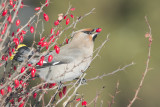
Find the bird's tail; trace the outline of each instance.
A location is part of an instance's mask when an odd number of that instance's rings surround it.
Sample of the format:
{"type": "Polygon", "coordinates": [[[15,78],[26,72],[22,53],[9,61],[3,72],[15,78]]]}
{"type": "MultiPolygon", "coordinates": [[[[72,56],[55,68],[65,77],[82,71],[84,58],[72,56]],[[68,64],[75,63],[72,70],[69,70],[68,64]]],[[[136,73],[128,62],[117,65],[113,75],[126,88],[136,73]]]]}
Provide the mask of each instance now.
{"type": "Polygon", "coordinates": [[[19,62],[23,62],[26,58],[28,55],[28,60],[33,54],[33,52],[30,52],[29,46],[28,48],[25,44],[19,44],[15,51],[10,58],[10,60],[15,60],[19,62]]]}

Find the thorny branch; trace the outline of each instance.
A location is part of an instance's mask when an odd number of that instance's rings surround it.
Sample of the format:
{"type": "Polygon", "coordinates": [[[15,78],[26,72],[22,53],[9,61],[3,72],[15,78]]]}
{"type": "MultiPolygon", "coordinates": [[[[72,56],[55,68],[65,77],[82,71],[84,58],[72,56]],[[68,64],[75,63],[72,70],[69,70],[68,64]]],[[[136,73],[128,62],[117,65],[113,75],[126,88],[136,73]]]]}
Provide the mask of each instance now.
{"type": "Polygon", "coordinates": [[[93,81],[91,80],[101,79],[108,76],[112,75],[120,71],[123,71],[127,68],[135,64],[134,62],[133,62],[129,64],[124,66],[125,67],[119,68],[116,70],[110,73],[104,74],[100,76],[92,77],[94,78],[87,79],[87,81],[93,81]]]}
{"type": "Polygon", "coordinates": [[[148,26],[149,30],[149,42],[148,55],[146,63],[146,65],[144,73],[143,72],[142,77],[139,84],[137,89],[134,95],[133,99],[132,99],[127,107],[131,107],[136,100],[137,98],[138,100],[138,95],[140,91],[140,89],[141,89],[144,82],[144,80],[149,70],[149,65],[151,54],[151,49],[152,39],[151,28],[147,18],[147,16],[145,16],[145,20],[148,26]]]}
{"type": "Polygon", "coordinates": [[[109,101],[108,107],[112,107],[112,106],[115,102],[115,98],[120,91],[118,90],[119,86],[119,80],[116,85],[116,87],[114,95],[111,95],[112,99],[110,103],[109,101]]]}
{"type": "Polygon", "coordinates": [[[106,87],[103,86],[101,90],[97,92],[96,97],[86,106],[90,106],[93,102],[94,103],[94,107],[96,107],[96,104],[98,99],[100,95],[104,89],[106,87]]]}

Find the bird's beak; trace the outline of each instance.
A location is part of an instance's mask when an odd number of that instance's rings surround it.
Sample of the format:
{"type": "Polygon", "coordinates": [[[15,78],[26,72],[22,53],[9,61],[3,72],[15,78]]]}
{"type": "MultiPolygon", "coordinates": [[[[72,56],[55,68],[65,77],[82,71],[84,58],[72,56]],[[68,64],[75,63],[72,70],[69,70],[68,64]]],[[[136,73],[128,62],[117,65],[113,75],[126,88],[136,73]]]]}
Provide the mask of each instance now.
{"type": "Polygon", "coordinates": [[[96,28],[94,29],[93,30],[91,33],[93,42],[94,40],[95,42],[95,39],[100,32],[96,32],[96,30],[99,28],[96,28]]]}

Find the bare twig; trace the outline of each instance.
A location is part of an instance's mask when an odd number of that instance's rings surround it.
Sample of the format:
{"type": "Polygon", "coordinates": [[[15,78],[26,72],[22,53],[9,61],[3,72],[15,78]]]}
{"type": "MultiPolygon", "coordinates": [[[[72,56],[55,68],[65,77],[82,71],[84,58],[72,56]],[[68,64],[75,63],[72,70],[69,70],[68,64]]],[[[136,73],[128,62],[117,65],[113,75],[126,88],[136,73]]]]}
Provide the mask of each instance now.
{"type": "Polygon", "coordinates": [[[101,79],[108,76],[112,75],[120,71],[122,71],[129,67],[130,66],[134,65],[136,63],[133,62],[129,64],[124,66],[125,67],[119,68],[116,70],[110,73],[104,74],[100,76],[92,77],[94,78],[87,79],[87,81],[93,81],[91,80],[101,79]]]}
{"type": "Polygon", "coordinates": [[[94,103],[94,107],[96,107],[96,104],[99,97],[105,87],[103,85],[103,88],[98,92],[97,93],[95,98],[88,104],[86,105],[89,106],[93,103],[94,103]]]}
{"type": "Polygon", "coordinates": [[[115,99],[116,95],[121,91],[118,90],[119,86],[119,80],[116,85],[116,89],[114,95],[111,95],[112,99],[110,103],[109,102],[108,107],[113,107],[111,106],[115,103],[115,99]]]}
{"type": "Polygon", "coordinates": [[[151,49],[152,39],[151,28],[147,18],[147,16],[145,16],[145,19],[149,29],[149,42],[148,55],[146,65],[146,67],[141,79],[138,87],[134,95],[133,99],[132,99],[127,107],[131,107],[135,101],[138,97],[138,94],[143,84],[145,78],[149,70],[149,65],[151,54],[151,49]]]}

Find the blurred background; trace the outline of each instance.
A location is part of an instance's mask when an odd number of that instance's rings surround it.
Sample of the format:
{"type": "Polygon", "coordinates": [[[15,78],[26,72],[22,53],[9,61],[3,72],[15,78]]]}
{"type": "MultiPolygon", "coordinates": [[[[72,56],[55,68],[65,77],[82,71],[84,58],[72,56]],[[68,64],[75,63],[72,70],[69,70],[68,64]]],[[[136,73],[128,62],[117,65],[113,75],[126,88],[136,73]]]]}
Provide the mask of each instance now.
{"type": "MultiPolygon", "coordinates": [[[[106,107],[108,103],[112,99],[110,95],[113,95],[116,87],[117,81],[119,81],[119,89],[120,93],[116,97],[113,107],[124,107],[128,105],[130,100],[132,99],[141,79],[143,73],[145,69],[148,51],[148,46],[149,42],[144,36],[149,30],[144,18],[146,15],[152,28],[153,41],[151,53],[151,58],[149,68],[151,68],[146,77],[142,88],[138,96],[140,99],[134,102],[133,107],[159,107],[160,105],[159,101],[160,97],[160,87],[159,83],[160,79],[160,48],[159,50],[160,42],[160,5],[159,7],[160,1],[158,0],[150,1],[152,0],[51,0],[51,4],[43,10],[49,15],[50,21],[45,24],[45,29],[47,33],[50,32],[51,27],[53,26],[53,22],[57,19],[58,14],[65,13],[70,4],[77,9],[73,13],[74,17],[83,15],[88,12],[93,8],[96,8],[93,14],[90,15],[85,18],[77,25],[76,30],[84,28],[95,28],[99,27],[102,28],[102,32],[98,36],[95,42],[95,48],[99,46],[110,32],[109,40],[100,52],[100,56],[95,59],[92,63],[90,68],[87,70],[87,74],[86,79],[114,71],[118,68],[128,64],[132,62],[137,63],[123,71],[121,71],[109,77],[105,77],[101,80],[96,80],[88,82],[88,84],[81,87],[78,92],[82,94],[88,103],[95,97],[97,92],[102,89],[103,85],[105,88],[100,96],[98,100],[97,107],[99,107],[102,100],[103,100],[103,106],[106,107]]],[[[46,0],[24,0],[24,4],[29,5],[24,8],[25,12],[21,12],[22,16],[26,15],[25,19],[28,20],[30,16],[34,15],[34,7],[40,6],[46,0]]],[[[29,43],[26,39],[25,43],[29,43]]],[[[29,38],[30,36],[26,37],[29,38]]]]}

